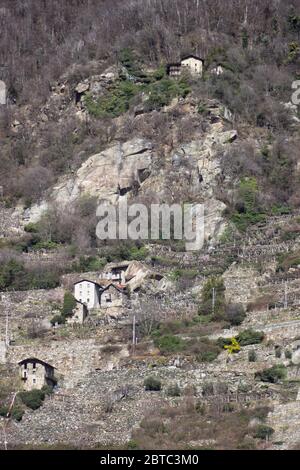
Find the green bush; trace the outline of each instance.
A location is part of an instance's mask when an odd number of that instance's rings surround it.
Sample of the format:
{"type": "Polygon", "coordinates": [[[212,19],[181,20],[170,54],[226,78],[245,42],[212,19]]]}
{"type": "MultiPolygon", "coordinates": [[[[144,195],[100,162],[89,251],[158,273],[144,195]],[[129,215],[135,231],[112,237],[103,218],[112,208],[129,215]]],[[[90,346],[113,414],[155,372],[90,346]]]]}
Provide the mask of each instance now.
{"type": "Polygon", "coordinates": [[[21,406],[17,405],[15,405],[12,410],[11,415],[13,419],[19,422],[21,421],[24,414],[24,411],[21,406]]]}
{"type": "Polygon", "coordinates": [[[290,350],[286,349],[284,353],[285,354],[285,358],[288,359],[292,359],[292,352],[290,350]]]}
{"type": "Polygon", "coordinates": [[[60,325],[65,323],[66,319],[61,315],[58,314],[54,316],[50,321],[51,325],[54,326],[57,324],[60,325]]]}
{"type": "Polygon", "coordinates": [[[134,440],[130,440],[127,444],[127,449],[130,450],[135,450],[139,448],[137,447],[139,447],[137,442],[134,440]]]}
{"type": "Polygon", "coordinates": [[[274,433],[274,429],[272,427],[262,424],[263,425],[259,425],[254,429],[253,436],[255,438],[256,438],[264,440],[270,438],[273,433],[274,433]]]}
{"type": "Polygon", "coordinates": [[[151,376],[149,377],[147,377],[144,381],[144,386],[146,391],[160,391],[162,387],[161,380],[155,377],[151,376]]]}
{"type": "Polygon", "coordinates": [[[214,395],[214,386],[213,382],[204,382],[202,389],[202,392],[203,396],[210,396],[214,395]]]}
{"type": "Polygon", "coordinates": [[[78,262],[72,264],[72,269],[77,272],[99,271],[103,269],[107,262],[108,261],[104,258],[100,258],[95,256],[81,256],[78,262]]]}
{"type": "MultiPolygon", "coordinates": [[[[24,414],[24,410],[18,405],[14,405],[10,413],[11,418],[17,421],[21,421],[24,414]]],[[[4,417],[8,417],[7,416],[9,412],[9,407],[7,406],[1,406],[0,409],[0,416],[4,417]]]]}
{"type": "Polygon", "coordinates": [[[251,362],[256,362],[257,359],[257,355],[255,351],[254,350],[250,350],[248,353],[248,361],[251,362]]]}
{"type": "Polygon", "coordinates": [[[255,373],[255,378],[263,382],[276,383],[280,380],[281,380],[285,379],[287,374],[286,368],[283,364],[279,364],[270,368],[259,371],[255,373]]]}
{"type": "Polygon", "coordinates": [[[96,101],[95,102],[90,94],[86,94],[84,101],[88,111],[92,116],[99,119],[104,118],[112,118],[117,117],[127,112],[130,106],[131,101],[138,91],[138,86],[133,82],[129,80],[119,81],[113,88],[103,96],[96,101]]]}
{"type": "Polygon", "coordinates": [[[67,291],[64,296],[63,306],[62,308],[62,312],[61,312],[63,317],[67,317],[71,316],[77,304],[76,300],[72,294],[68,291],[67,291]]]}
{"type": "Polygon", "coordinates": [[[41,390],[34,389],[34,390],[22,392],[19,393],[19,396],[22,401],[27,407],[33,409],[31,410],[35,410],[39,408],[42,404],[45,398],[45,393],[41,390]]]}
{"type": "Polygon", "coordinates": [[[215,350],[213,351],[203,351],[199,353],[196,357],[198,362],[202,362],[206,363],[213,362],[218,356],[220,352],[219,350],[215,350]]]}
{"type": "Polygon", "coordinates": [[[155,346],[159,348],[162,353],[170,353],[179,352],[183,350],[185,345],[183,340],[180,338],[176,336],[170,334],[168,335],[160,336],[154,339],[154,342],[155,346]]]}
{"type": "Polygon", "coordinates": [[[246,317],[246,314],[244,309],[242,305],[240,304],[230,304],[226,306],[225,314],[225,318],[231,325],[235,326],[239,325],[243,322],[246,317]]]}
{"type": "Polygon", "coordinates": [[[149,93],[149,97],[146,102],[146,106],[149,111],[158,110],[167,105],[171,102],[172,98],[179,96],[180,97],[186,97],[191,90],[187,82],[183,79],[178,80],[173,80],[167,77],[165,77],[161,80],[150,85],[147,91],[149,93]]]}
{"type": "Polygon", "coordinates": [[[264,338],[264,334],[263,332],[255,331],[251,329],[247,329],[247,330],[242,331],[236,338],[240,345],[243,346],[258,344],[262,342],[264,338]]]}
{"type": "Polygon", "coordinates": [[[170,397],[177,397],[181,396],[181,391],[179,386],[176,382],[176,384],[170,385],[167,390],[167,395],[170,397]]]}
{"type": "Polygon", "coordinates": [[[212,314],[213,296],[213,291],[215,294],[214,316],[213,319],[219,319],[223,318],[225,310],[225,288],[223,279],[220,277],[211,277],[204,285],[202,289],[201,303],[200,303],[198,311],[199,315],[207,315],[212,314]]]}
{"type": "Polygon", "coordinates": [[[281,346],[277,346],[279,345],[275,346],[275,357],[277,358],[281,358],[282,353],[282,349],[281,346]]]}
{"type": "Polygon", "coordinates": [[[242,179],[240,183],[239,190],[237,195],[237,199],[236,210],[232,216],[231,220],[236,226],[240,231],[245,231],[249,225],[255,224],[264,221],[266,217],[264,213],[260,204],[259,192],[258,187],[257,181],[254,177],[250,178],[247,177],[242,179]]]}
{"type": "Polygon", "coordinates": [[[1,406],[0,407],[0,416],[5,417],[7,417],[8,412],[9,408],[9,407],[3,405],[1,406]]]}

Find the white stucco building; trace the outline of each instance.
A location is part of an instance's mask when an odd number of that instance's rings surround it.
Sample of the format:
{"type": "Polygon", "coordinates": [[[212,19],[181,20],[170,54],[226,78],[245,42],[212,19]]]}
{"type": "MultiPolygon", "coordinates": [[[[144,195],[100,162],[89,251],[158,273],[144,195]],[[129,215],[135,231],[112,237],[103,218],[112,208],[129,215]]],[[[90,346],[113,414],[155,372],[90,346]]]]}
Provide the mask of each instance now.
{"type": "Polygon", "coordinates": [[[194,55],[188,55],[190,56],[183,57],[181,60],[181,67],[182,69],[186,67],[192,75],[202,76],[203,72],[203,65],[204,61],[201,58],[194,55]]]}
{"type": "Polygon", "coordinates": [[[202,77],[203,74],[204,60],[192,54],[182,58],[180,62],[176,63],[168,64],[167,71],[168,75],[174,78],[179,78],[184,70],[188,70],[191,75],[195,77],[202,77]]]}
{"type": "Polygon", "coordinates": [[[95,308],[99,308],[100,304],[100,293],[102,290],[101,286],[95,282],[88,280],[81,280],[74,284],[74,296],[77,301],[82,303],[86,305],[89,310],[95,308]]]}

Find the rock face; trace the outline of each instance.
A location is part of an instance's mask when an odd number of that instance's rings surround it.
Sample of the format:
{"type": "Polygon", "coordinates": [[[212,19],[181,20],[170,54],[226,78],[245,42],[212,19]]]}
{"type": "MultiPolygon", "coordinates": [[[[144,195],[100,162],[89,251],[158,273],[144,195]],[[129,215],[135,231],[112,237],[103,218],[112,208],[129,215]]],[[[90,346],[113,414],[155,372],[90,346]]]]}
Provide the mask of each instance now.
{"type": "Polygon", "coordinates": [[[123,144],[119,143],[109,148],[98,154],[93,155],[81,166],[72,180],[70,179],[55,187],[53,193],[53,198],[56,202],[65,204],[73,201],[83,194],[88,194],[95,196],[99,199],[105,199],[115,203],[119,195],[123,195],[130,190],[131,190],[134,184],[140,185],[150,173],[153,155],[152,144],[146,140],[137,138],[123,144]]]}
{"type": "MultiPolygon", "coordinates": [[[[36,222],[47,209],[50,203],[63,207],[71,204],[83,195],[95,196],[99,201],[104,200],[116,204],[120,198],[128,193],[134,194],[137,189],[140,195],[152,203],[167,202],[174,202],[181,203],[184,199],[197,203],[203,203],[205,208],[205,239],[213,242],[219,238],[226,226],[223,216],[225,204],[217,199],[216,194],[223,177],[219,159],[219,155],[226,152],[231,143],[237,139],[237,131],[225,129],[222,107],[215,102],[211,102],[208,107],[209,115],[209,123],[200,136],[180,145],[176,143],[173,149],[165,149],[156,142],[154,150],[154,143],[141,137],[136,137],[126,142],[116,142],[111,146],[97,154],[90,156],[72,176],[68,175],[61,179],[53,189],[49,200],[34,206],[23,215],[27,222],[36,222]],[[162,154],[164,159],[162,163],[162,154]]],[[[95,76],[78,84],[74,91],[78,94],[78,103],[83,101],[81,99],[88,90],[93,96],[101,93],[101,86],[107,87],[116,77],[116,70],[109,70],[104,74],[95,76]]],[[[172,107],[180,109],[185,115],[195,115],[195,104],[185,100],[174,100],[172,107]]],[[[79,106],[76,111],[81,113],[85,110],[79,106]]]]}

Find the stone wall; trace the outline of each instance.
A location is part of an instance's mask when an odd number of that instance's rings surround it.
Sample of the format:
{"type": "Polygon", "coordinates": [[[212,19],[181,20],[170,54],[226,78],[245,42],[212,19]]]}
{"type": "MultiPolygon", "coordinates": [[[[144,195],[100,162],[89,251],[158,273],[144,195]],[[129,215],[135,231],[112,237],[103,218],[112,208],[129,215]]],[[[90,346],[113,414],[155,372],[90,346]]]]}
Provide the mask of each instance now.
{"type": "Polygon", "coordinates": [[[96,369],[107,370],[111,370],[118,366],[120,359],[128,355],[127,347],[123,345],[113,345],[114,353],[107,354],[105,351],[105,344],[96,339],[88,339],[86,340],[60,341],[53,341],[48,344],[33,344],[18,346],[12,346],[8,349],[7,356],[7,362],[15,364],[24,359],[31,357],[35,357],[50,364],[56,368],[56,372],[59,387],[68,388],[72,388],[88,374],[96,369]]]}

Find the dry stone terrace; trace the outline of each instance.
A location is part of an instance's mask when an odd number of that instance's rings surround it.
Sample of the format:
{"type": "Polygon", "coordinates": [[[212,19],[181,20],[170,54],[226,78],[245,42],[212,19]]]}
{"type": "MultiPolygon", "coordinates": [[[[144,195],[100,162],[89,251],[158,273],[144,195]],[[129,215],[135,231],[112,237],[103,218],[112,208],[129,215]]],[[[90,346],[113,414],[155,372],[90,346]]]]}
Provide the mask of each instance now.
{"type": "MultiPolygon", "coordinates": [[[[9,441],[19,446],[57,445],[68,442],[70,446],[83,447],[121,445],[130,440],[133,431],[139,424],[145,413],[163,404],[166,399],[164,389],[176,381],[182,388],[195,386],[196,396],[201,397],[203,383],[208,380],[218,382],[222,373],[222,380],[229,384],[231,392],[229,394],[232,400],[236,402],[236,391],[239,381],[252,383],[240,372],[231,372],[223,368],[217,370],[214,366],[206,368],[202,367],[195,369],[186,370],[172,366],[156,367],[152,370],[145,366],[128,365],[127,367],[107,372],[101,371],[93,372],[80,383],[72,391],[59,391],[52,398],[47,400],[42,408],[35,412],[27,412],[21,424],[11,423],[8,432],[9,441]],[[160,377],[163,384],[163,392],[145,392],[143,385],[144,378],[151,374],[160,377]],[[107,400],[113,393],[128,385],[128,397],[116,402],[111,413],[105,411],[107,400]]],[[[252,398],[267,400],[273,396],[273,391],[269,393],[258,389],[245,395],[241,394],[239,399],[243,402],[252,398]]],[[[175,401],[169,398],[170,404],[175,401]]]]}

